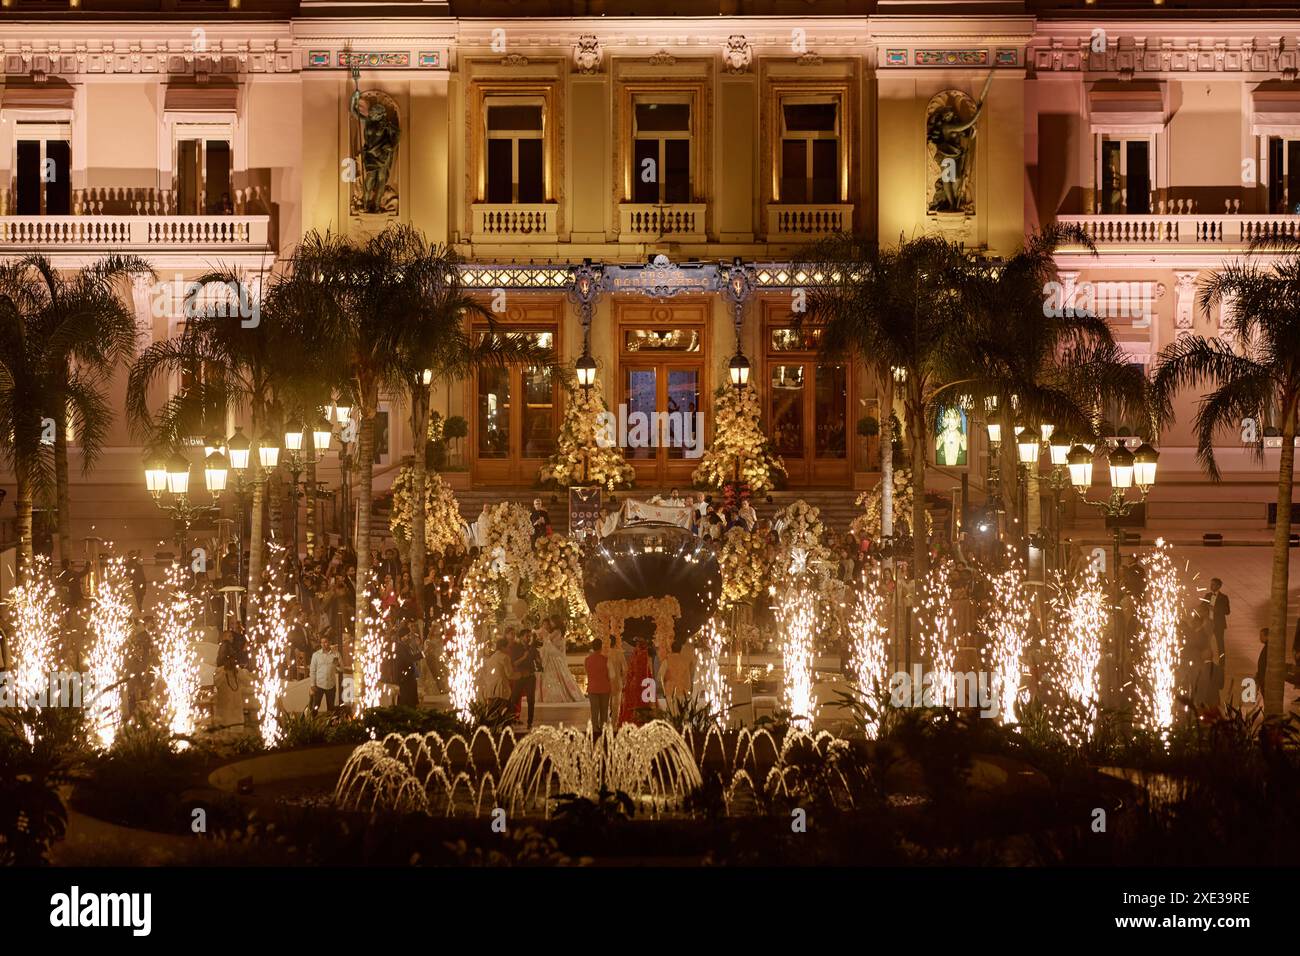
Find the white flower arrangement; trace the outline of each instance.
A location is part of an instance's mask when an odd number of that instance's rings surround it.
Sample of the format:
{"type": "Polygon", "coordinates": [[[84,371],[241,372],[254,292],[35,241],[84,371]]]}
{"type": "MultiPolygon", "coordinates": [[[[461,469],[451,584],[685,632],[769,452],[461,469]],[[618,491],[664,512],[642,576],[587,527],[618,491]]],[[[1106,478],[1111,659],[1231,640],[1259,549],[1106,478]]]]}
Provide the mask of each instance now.
{"type": "Polygon", "coordinates": [[[601,430],[601,414],[609,412],[597,381],[588,391],[578,387],[574,378],[565,382],[567,396],[564,416],[556,441],[556,451],[538,471],[541,484],[563,487],[579,485],[598,485],[609,490],[630,487],[635,477],[634,469],[617,446],[602,446],[598,440],[601,430]]]}
{"type": "MultiPolygon", "coordinates": [[[[425,476],[425,547],[429,553],[441,554],[463,540],[462,520],[458,503],[452,489],[437,472],[428,472],[425,476]]],[[[390,518],[390,530],[399,541],[410,543],[414,514],[414,469],[410,466],[403,466],[392,484],[393,502],[390,518]]]]}
{"type": "Polygon", "coordinates": [[[761,406],[757,391],[749,385],[739,388],[723,385],[715,393],[714,422],[714,440],[702,458],[693,475],[693,482],[697,485],[719,489],[738,480],[757,493],[773,489],[777,475],[785,476],[785,469],[782,459],[772,451],[770,441],[761,428],[761,406]]]}
{"type": "Polygon", "coordinates": [[[726,606],[752,601],[763,593],[766,585],[770,556],[766,535],[757,531],[749,531],[737,526],[724,536],[718,557],[722,580],[721,603],[726,606]]]}
{"type": "MultiPolygon", "coordinates": [[[[850,530],[860,538],[867,537],[877,540],[881,535],[882,497],[883,479],[873,489],[861,493],[856,500],[856,505],[865,509],[865,513],[852,520],[850,530]]],[[[893,471],[893,507],[895,536],[910,532],[914,494],[911,469],[900,468],[893,471]]],[[[933,531],[932,516],[926,511],[926,529],[927,535],[933,531]]]]}
{"type": "Polygon", "coordinates": [[[778,539],[784,556],[779,569],[783,575],[799,575],[814,569],[818,563],[826,560],[831,552],[821,544],[825,530],[818,508],[799,498],[782,509],[774,516],[773,527],[778,533],[778,539]]]}
{"type": "Polygon", "coordinates": [[[486,555],[491,561],[490,570],[493,575],[502,576],[512,573],[525,574],[532,551],[532,526],[528,511],[516,502],[502,502],[488,510],[484,536],[484,545],[480,556],[486,555]]]}

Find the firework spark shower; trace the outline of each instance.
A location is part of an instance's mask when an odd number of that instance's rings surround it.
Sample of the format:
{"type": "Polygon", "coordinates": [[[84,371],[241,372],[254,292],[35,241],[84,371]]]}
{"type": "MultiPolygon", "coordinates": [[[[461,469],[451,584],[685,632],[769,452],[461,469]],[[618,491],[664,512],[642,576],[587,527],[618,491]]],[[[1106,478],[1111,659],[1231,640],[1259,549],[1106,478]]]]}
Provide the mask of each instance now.
{"type": "Polygon", "coordinates": [[[955,698],[955,667],[958,644],[958,623],[952,600],[952,561],[945,560],[934,564],[922,583],[920,614],[923,646],[928,657],[933,675],[932,684],[936,701],[947,707],[955,698]]]}
{"type": "Polygon", "coordinates": [[[283,733],[280,717],[280,701],[286,687],[286,670],[289,642],[289,629],[284,610],[290,596],[282,593],[268,593],[261,597],[255,622],[249,632],[250,643],[256,648],[255,655],[254,693],[258,707],[258,726],[263,742],[270,747],[279,743],[283,733]]]}
{"type": "Polygon", "coordinates": [[[12,638],[8,654],[14,675],[14,687],[21,706],[38,706],[56,668],[63,614],[48,559],[38,555],[31,569],[28,582],[12,589],[9,600],[12,623],[12,638]]]}
{"type": "Polygon", "coordinates": [[[812,691],[814,642],[816,631],[816,596],[802,588],[788,590],[778,603],[776,616],[782,637],[782,655],[785,679],[782,700],[793,716],[792,723],[805,729],[810,727],[816,715],[817,701],[812,691]]]}
{"type": "Polygon", "coordinates": [[[1083,732],[1062,729],[1071,736],[1090,737],[1095,727],[1100,694],[1100,668],[1103,638],[1110,616],[1108,601],[1099,572],[1095,566],[1090,566],[1075,577],[1070,586],[1061,593],[1054,602],[1059,623],[1053,648],[1055,684],[1059,695],[1074,704],[1084,716],[1083,732]]]}
{"type": "Polygon", "coordinates": [[[99,747],[106,750],[112,746],[122,720],[123,692],[120,683],[125,676],[127,647],[131,636],[133,607],[131,588],[124,561],[120,558],[111,558],[104,563],[101,577],[92,596],[89,624],[91,643],[86,662],[95,695],[88,704],[91,732],[99,747]]]}
{"type": "Polygon", "coordinates": [[[200,687],[199,663],[196,646],[198,626],[198,602],[190,593],[185,571],[179,564],[173,563],[167,570],[163,585],[163,598],[159,606],[159,645],[158,674],[162,687],[162,713],[169,732],[180,739],[178,749],[185,749],[188,745],[183,738],[193,734],[197,723],[197,698],[200,687]]]}
{"type": "MultiPolygon", "coordinates": [[[[848,628],[850,636],[849,660],[859,691],[870,699],[880,699],[889,682],[889,666],[887,648],[888,626],[886,616],[889,595],[884,585],[882,572],[879,565],[863,573],[850,613],[848,628]]],[[[866,728],[868,738],[874,738],[879,729],[879,721],[871,720],[866,728]]]]}
{"type": "Polygon", "coordinates": [[[989,639],[986,648],[986,663],[993,676],[999,707],[1000,720],[1005,723],[1016,723],[1016,712],[1022,679],[1026,636],[1031,620],[1031,605],[1022,567],[1013,557],[1005,570],[989,578],[993,597],[983,624],[989,639]]]}
{"type": "Polygon", "coordinates": [[[1179,634],[1179,611],[1183,603],[1184,593],[1181,581],[1172,560],[1169,545],[1161,538],[1156,540],[1154,549],[1146,560],[1147,580],[1143,598],[1138,610],[1139,635],[1141,654],[1137,667],[1142,718],[1151,729],[1165,734],[1173,725],[1180,643],[1179,634]]]}

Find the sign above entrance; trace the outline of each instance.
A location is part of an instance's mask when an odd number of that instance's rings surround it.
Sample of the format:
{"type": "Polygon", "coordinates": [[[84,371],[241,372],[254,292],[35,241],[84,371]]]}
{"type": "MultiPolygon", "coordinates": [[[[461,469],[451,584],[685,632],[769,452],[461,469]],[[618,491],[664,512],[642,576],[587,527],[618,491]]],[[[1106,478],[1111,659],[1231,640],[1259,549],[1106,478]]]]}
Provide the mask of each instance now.
{"type": "Polygon", "coordinates": [[[683,265],[675,265],[665,256],[660,255],[646,265],[626,266],[605,266],[603,270],[602,285],[606,291],[635,293],[656,298],[666,298],[679,295],[717,292],[721,288],[718,264],[691,263],[683,265]]]}

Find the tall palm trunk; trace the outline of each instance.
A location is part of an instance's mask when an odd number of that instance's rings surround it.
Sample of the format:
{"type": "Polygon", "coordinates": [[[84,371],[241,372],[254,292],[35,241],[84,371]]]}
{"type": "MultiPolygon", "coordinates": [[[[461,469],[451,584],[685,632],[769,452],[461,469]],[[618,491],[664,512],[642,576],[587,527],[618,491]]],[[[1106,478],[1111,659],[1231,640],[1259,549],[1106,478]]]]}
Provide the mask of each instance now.
{"type": "Polygon", "coordinates": [[[69,470],[66,411],[61,404],[55,423],[54,453],[57,521],[57,532],[59,544],[59,556],[61,560],[72,560],[72,549],[70,511],[69,470]]]}
{"type": "Polygon", "coordinates": [[[411,529],[410,556],[410,569],[416,605],[422,622],[425,614],[423,580],[425,571],[426,481],[426,452],[429,411],[428,388],[418,385],[412,391],[412,421],[414,434],[413,487],[414,500],[411,529]]]}
{"type": "Polygon", "coordinates": [[[1286,665],[1285,656],[1288,601],[1292,489],[1294,473],[1295,440],[1298,396],[1292,393],[1284,403],[1282,435],[1277,491],[1277,518],[1275,528],[1271,586],[1271,612],[1263,690],[1266,714],[1277,715],[1283,712],[1286,665]]]}
{"type": "Polygon", "coordinates": [[[891,538],[894,532],[893,457],[893,438],[892,419],[894,398],[892,376],[887,370],[885,378],[885,400],[882,404],[879,420],[879,430],[882,478],[881,493],[881,538],[891,538]]]}
{"type": "MultiPolygon", "coordinates": [[[[357,486],[355,496],[357,507],[355,547],[357,557],[353,659],[355,668],[358,657],[357,651],[365,632],[364,620],[368,612],[367,600],[371,570],[370,534],[371,530],[374,441],[374,406],[367,408],[358,408],[357,412],[361,415],[356,455],[357,486]]],[[[361,688],[359,671],[355,677],[356,687],[361,688]]]]}
{"type": "Polygon", "coordinates": [[[251,625],[256,611],[257,599],[263,564],[263,538],[264,534],[263,515],[266,487],[266,478],[255,453],[250,456],[249,466],[252,471],[253,488],[249,540],[248,585],[246,596],[246,621],[251,625]]]}
{"type": "MultiPolygon", "coordinates": [[[[913,495],[911,525],[913,540],[913,579],[919,583],[928,571],[928,537],[926,529],[926,488],[927,448],[924,407],[919,384],[910,384],[906,411],[908,434],[911,447],[913,495]]],[[[909,382],[917,382],[916,375],[909,375],[909,382]]]]}
{"type": "Polygon", "coordinates": [[[17,531],[19,538],[17,550],[17,559],[16,578],[21,583],[26,581],[28,573],[34,562],[33,521],[32,517],[33,499],[31,483],[21,465],[16,471],[16,497],[17,531]]]}
{"type": "Polygon", "coordinates": [[[312,557],[314,553],[317,529],[316,524],[317,511],[315,489],[316,491],[316,463],[313,457],[309,457],[305,467],[306,484],[304,490],[305,497],[304,501],[305,545],[308,558],[312,557]]]}

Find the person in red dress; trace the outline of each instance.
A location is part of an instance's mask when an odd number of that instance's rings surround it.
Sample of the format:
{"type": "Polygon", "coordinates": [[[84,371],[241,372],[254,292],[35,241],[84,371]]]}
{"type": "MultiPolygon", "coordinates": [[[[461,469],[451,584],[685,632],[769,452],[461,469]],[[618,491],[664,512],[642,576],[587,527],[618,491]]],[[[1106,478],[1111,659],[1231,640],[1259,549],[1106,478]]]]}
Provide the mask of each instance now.
{"type": "Polygon", "coordinates": [[[629,663],[623,691],[619,719],[619,724],[631,721],[640,725],[641,721],[635,720],[636,709],[654,705],[643,700],[646,687],[652,687],[651,678],[649,658],[644,640],[639,640],[629,663]]]}

